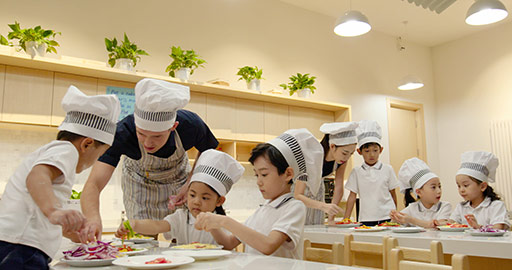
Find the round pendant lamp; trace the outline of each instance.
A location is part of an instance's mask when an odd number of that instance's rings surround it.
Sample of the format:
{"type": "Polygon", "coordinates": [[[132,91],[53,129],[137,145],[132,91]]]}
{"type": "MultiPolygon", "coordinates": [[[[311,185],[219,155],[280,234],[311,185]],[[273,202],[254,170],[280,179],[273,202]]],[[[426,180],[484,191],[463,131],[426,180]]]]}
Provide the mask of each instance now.
{"type": "Polygon", "coordinates": [[[337,35],[345,37],[350,37],[362,35],[370,31],[372,26],[369,23],[368,19],[365,15],[358,11],[354,10],[350,10],[337,19],[335,24],[334,31],[337,35]]]}
{"type": "Polygon", "coordinates": [[[502,20],[508,16],[508,12],[506,8],[503,3],[498,0],[477,0],[469,9],[467,13],[465,22],[470,25],[482,25],[491,24],[502,20]]]}

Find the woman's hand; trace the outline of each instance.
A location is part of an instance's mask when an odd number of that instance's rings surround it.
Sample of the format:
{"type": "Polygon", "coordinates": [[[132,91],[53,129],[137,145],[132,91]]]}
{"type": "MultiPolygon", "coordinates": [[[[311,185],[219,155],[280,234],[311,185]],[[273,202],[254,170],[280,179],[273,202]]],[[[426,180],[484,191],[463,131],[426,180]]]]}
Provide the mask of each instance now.
{"type": "Polygon", "coordinates": [[[331,203],[332,204],[325,204],[323,205],[321,210],[329,215],[331,215],[333,216],[343,211],[343,209],[336,205],[331,203]]]}

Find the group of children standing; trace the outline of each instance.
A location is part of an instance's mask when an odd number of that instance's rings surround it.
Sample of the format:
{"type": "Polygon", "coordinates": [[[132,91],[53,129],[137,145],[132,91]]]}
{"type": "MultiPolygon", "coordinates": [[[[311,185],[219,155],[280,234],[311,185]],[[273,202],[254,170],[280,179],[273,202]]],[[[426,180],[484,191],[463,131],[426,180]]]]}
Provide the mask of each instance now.
{"type": "MultiPolygon", "coordinates": [[[[450,222],[466,223],[474,227],[491,224],[498,228],[507,229],[509,225],[504,205],[488,184],[493,182],[498,160],[489,152],[467,152],[462,155],[462,163],[456,177],[459,193],[465,199],[451,214],[451,204],[440,201],[441,193],[440,180],[423,161],[413,158],[404,162],[398,176],[401,189],[410,203],[403,211],[396,211],[396,195],[394,191],[399,185],[392,167],[379,161],[379,156],[383,151],[380,126],[374,121],[326,123],[319,129],[326,134],[321,143],[306,129],[290,129],[269,142],[257,145],[251,152],[249,160],[253,167],[257,186],[266,202],[242,224],[227,216],[222,208],[226,195],[244,172],[244,168],[231,156],[216,150],[207,150],[200,155],[192,174],[187,194],[187,207],[167,216],[163,220],[133,219],[129,221],[134,231],[152,236],[163,232],[167,239],[174,238],[179,245],[194,242],[218,244],[229,250],[244,242],[246,252],[300,259],[302,254],[302,232],[305,224],[324,224],[326,213],[331,221],[335,215],[343,211],[337,204],[341,200],[343,189],[337,181],[333,203],[324,203],[323,176],[336,171],[336,178],[342,182],[347,160],[356,151],[363,156],[364,163],[354,168],[345,186],[350,191],[344,216],[349,218],[358,194],[360,201],[359,221],[366,225],[374,225],[392,219],[401,223],[432,227],[450,222]],[[419,201],[413,202],[409,192],[414,192],[419,201]]],[[[119,115],[119,102],[115,96],[107,95],[87,97],[72,85],[62,102],[67,115],[61,126],[57,140],[45,145],[29,156],[10,179],[0,206],[0,269],[14,265],[32,265],[36,269],[47,269],[49,259],[56,253],[63,235],[74,239],[86,221],[79,211],[62,209],[62,204],[71,192],[75,174],[89,167],[111,145],[115,131],[115,123],[119,115]]],[[[129,232],[122,224],[115,235],[121,238],[129,232]]]]}

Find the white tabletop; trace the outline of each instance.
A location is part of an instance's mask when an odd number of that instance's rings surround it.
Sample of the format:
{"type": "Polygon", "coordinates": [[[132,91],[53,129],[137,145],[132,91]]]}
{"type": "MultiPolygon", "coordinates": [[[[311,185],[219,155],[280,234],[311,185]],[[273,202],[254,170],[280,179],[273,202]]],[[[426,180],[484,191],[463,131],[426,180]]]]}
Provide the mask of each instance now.
{"type": "Polygon", "coordinates": [[[331,244],[335,242],[343,243],[345,234],[353,234],[355,240],[362,241],[380,243],[383,236],[388,236],[397,238],[400,246],[429,249],[431,240],[440,241],[443,245],[443,252],[450,254],[465,254],[473,256],[478,256],[509,259],[512,259],[512,234],[508,231],[504,236],[496,237],[490,237],[472,236],[468,233],[462,232],[446,232],[430,229],[425,232],[415,233],[394,233],[390,230],[386,230],[377,232],[355,232],[351,229],[320,225],[307,225],[304,230],[304,238],[308,239],[313,243],[320,243],[331,244]]]}

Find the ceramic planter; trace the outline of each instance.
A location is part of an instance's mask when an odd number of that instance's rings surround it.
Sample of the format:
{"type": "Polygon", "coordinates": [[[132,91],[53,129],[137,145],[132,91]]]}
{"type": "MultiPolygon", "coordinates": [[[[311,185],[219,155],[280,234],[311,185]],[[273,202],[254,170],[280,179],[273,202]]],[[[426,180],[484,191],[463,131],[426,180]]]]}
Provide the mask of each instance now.
{"type": "Polygon", "coordinates": [[[189,80],[190,76],[191,69],[189,68],[181,68],[175,72],[176,78],[177,78],[184,81],[189,80]]]}
{"type": "Polygon", "coordinates": [[[311,94],[311,89],[307,88],[299,90],[297,92],[298,97],[303,98],[310,98],[311,94]]]}
{"type": "Polygon", "coordinates": [[[121,59],[116,59],[115,66],[113,67],[120,69],[129,71],[133,71],[134,64],[132,59],[124,58],[119,58],[121,59]]]}
{"type": "Polygon", "coordinates": [[[247,87],[249,90],[260,91],[260,80],[258,79],[255,79],[251,80],[251,81],[247,83],[247,87]]]}
{"type": "Polygon", "coordinates": [[[34,41],[29,41],[25,42],[25,48],[26,53],[30,55],[33,59],[36,55],[39,56],[44,57],[46,54],[47,44],[43,43],[40,44],[34,41]]]}

